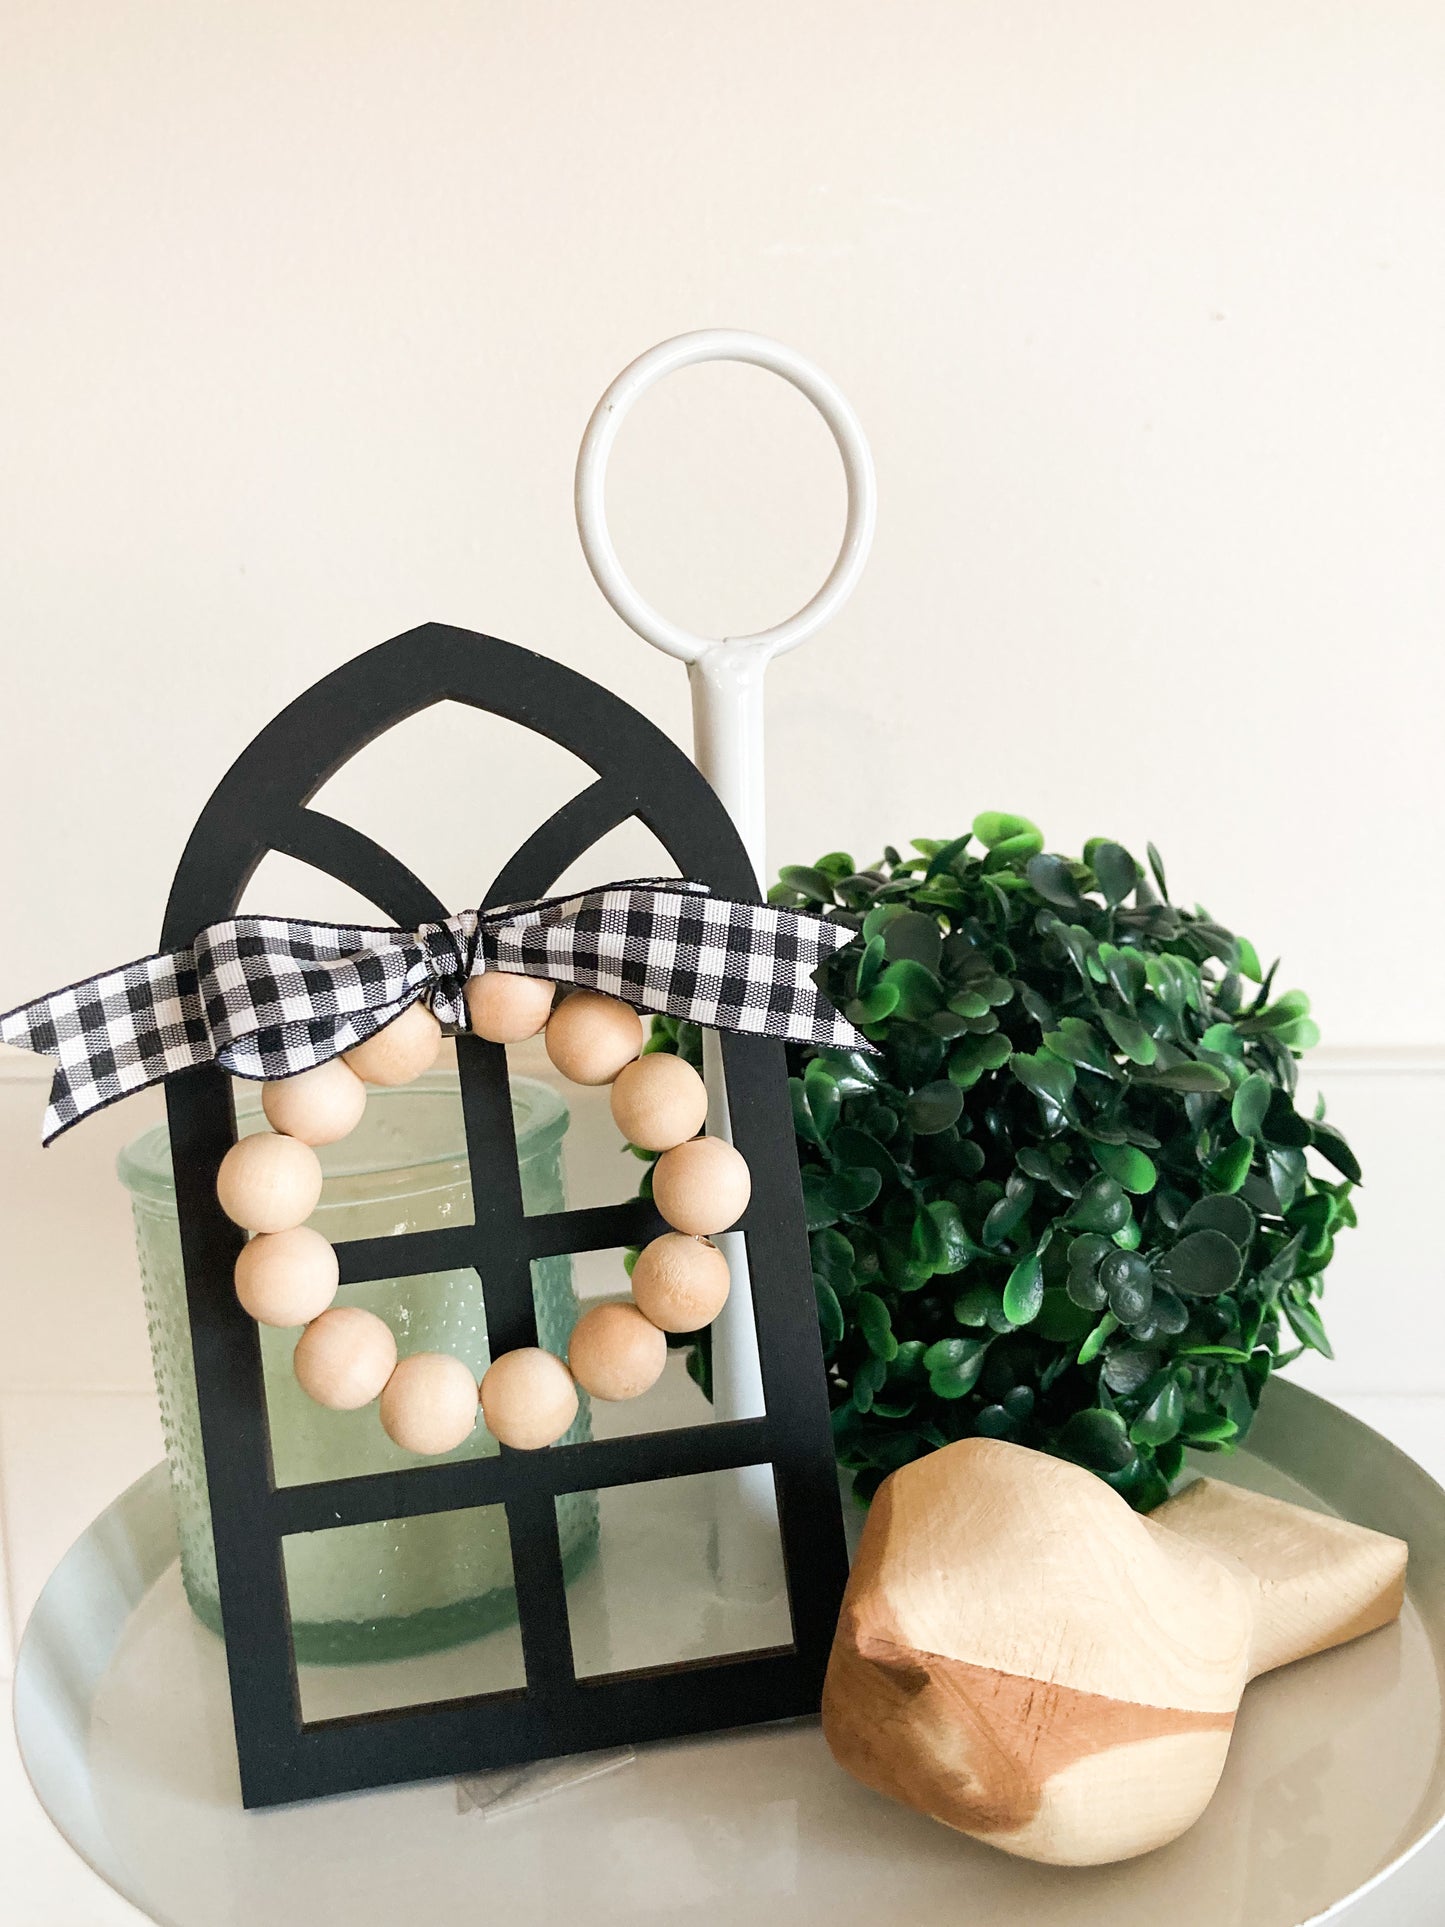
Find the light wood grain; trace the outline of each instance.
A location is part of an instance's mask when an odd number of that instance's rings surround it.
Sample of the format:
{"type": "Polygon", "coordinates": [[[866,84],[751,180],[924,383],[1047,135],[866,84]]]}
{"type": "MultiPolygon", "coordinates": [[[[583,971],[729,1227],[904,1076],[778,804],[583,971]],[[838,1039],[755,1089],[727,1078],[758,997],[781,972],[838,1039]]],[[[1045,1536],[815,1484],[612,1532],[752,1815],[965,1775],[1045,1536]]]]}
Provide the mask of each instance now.
{"type": "Polygon", "coordinates": [[[939,1450],[890,1476],[874,1499],[849,1585],[824,1689],[823,1729],[836,1759],[862,1782],[1019,1856],[1075,1866],[1130,1858],[1174,1839],[1199,1817],[1218,1783],[1243,1688],[1256,1674],[1388,1623],[1400,1610],[1407,1550],[1400,1541],[1206,1480],[1146,1520],[1089,1471],[997,1440],[970,1440],[939,1450]]]}

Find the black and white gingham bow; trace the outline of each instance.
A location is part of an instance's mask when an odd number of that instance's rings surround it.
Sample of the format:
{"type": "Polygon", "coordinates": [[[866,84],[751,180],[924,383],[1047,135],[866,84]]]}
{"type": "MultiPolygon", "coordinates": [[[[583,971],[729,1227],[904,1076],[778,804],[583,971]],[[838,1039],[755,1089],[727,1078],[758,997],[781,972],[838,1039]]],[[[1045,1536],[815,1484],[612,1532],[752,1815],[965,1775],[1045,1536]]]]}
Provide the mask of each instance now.
{"type": "Polygon", "coordinates": [[[249,916],[207,926],[187,950],[153,955],[63,989],[0,1016],[0,1040],[59,1060],[42,1132],[46,1144],[89,1113],[183,1069],[211,1062],[247,1079],[276,1079],[299,1073],[354,1047],[422,999],[449,1028],[467,1030],[466,980],[491,968],[608,993],[644,1010],[688,1018],[706,1027],[763,1034],[845,1049],[873,1048],[817,989],[814,973],[854,934],[844,926],[790,910],[717,898],[699,883],[659,878],[616,883],[584,894],[459,914],[411,931],[249,916]]]}

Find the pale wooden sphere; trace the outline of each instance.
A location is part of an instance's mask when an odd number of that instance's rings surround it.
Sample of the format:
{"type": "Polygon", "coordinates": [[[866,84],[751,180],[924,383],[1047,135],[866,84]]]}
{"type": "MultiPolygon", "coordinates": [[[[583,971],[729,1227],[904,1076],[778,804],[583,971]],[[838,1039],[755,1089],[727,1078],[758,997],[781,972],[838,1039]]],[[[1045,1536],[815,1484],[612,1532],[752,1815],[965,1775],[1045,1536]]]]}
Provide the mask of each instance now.
{"type": "Polygon", "coordinates": [[[682,1058],[666,1052],[655,1052],[628,1064],[620,1071],[612,1087],[610,1100],[613,1119],[629,1142],[647,1150],[666,1151],[696,1136],[705,1121],[708,1102],[706,1087],[695,1069],[682,1058]]]}
{"type": "Polygon", "coordinates": [[[647,1319],[634,1303],[602,1303],[585,1313],[576,1323],[569,1342],[568,1364],[576,1381],[595,1397],[611,1402],[640,1397],[656,1383],[666,1363],[667,1349],[665,1334],[647,1319]]]}
{"type": "Polygon", "coordinates": [[[360,1121],[366,1105],[366,1085],[341,1058],[334,1058],[298,1075],[265,1083],[262,1092],[262,1109],[275,1131],[314,1147],[336,1142],[348,1135],[360,1121]]]}
{"type": "Polygon", "coordinates": [[[736,1149],[717,1137],[700,1137],[662,1153],[653,1170],[653,1199],[664,1220],[676,1230],[697,1236],[710,1236],[733,1225],[744,1213],[752,1191],[748,1165],[736,1149]]]}
{"type": "Polygon", "coordinates": [[[441,1026],[431,1010],[419,1001],[412,1004],[382,1030],[344,1054],[346,1062],[357,1076],[374,1085],[389,1087],[407,1084],[433,1067],[440,1052],[442,1037],[441,1026]]]}
{"type": "Polygon", "coordinates": [[[260,1324],[284,1328],[308,1324],[326,1310],[336,1295],[339,1276],[338,1256],[330,1242],[317,1231],[305,1225],[254,1237],[245,1245],[234,1267],[235,1290],[242,1308],[260,1324]]]}
{"type": "Polygon", "coordinates": [[[380,1422],[387,1435],[404,1450],[421,1455],[440,1455],[455,1449],[471,1436],[478,1413],[478,1385],[464,1361],[445,1353],[424,1352],[399,1360],[380,1397],[380,1422]]]}
{"type": "Polygon", "coordinates": [[[376,1315],[357,1306],[332,1307],[307,1326],[297,1343],[292,1366],[299,1386],[317,1403],[334,1410],[356,1410],[379,1396],[397,1365],[396,1342],[388,1325],[376,1315]]]}
{"type": "Polygon", "coordinates": [[[528,1450],[543,1448],[561,1438],[575,1419],[578,1407],[577,1389],[567,1365],[552,1354],[535,1347],[521,1347],[503,1354],[491,1363],[481,1383],[480,1398],[486,1426],[502,1445],[528,1450]]]}
{"type": "Polygon", "coordinates": [[[549,1020],[544,1036],[548,1057],[561,1074],[576,1084],[596,1086],[610,1083],[626,1065],[639,1056],[644,1041],[642,1021],[635,1010],[618,999],[588,991],[576,991],[563,1000],[549,1020]]]}
{"type": "Polygon", "coordinates": [[[726,1301],[731,1287],[728,1262],[716,1245],[676,1232],[669,1232],[651,1241],[639,1254],[632,1273],[632,1292],[640,1312],[663,1332],[681,1333],[696,1331],[711,1323],[726,1301]]]}
{"type": "Polygon", "coordinates": [[[275,1233],[301,1225],[311,1214],[320,1199],[323,1180],[322,1168],[314,1150],[296,1138],[262,1132],[240,1139],[223,1157],[217,1176],[217,1194],[223,1210],[233,1222],[252,1232],[275,1233]]]}
{"type": "Polygon", "coordinates": [[[474,1033],[489,1041],[504,1044],[520,1042],[536,1035],[547,1024],[555,996],[556,984],[542,979],[490,970],[469,979],[463,993],[474,1033]]]}

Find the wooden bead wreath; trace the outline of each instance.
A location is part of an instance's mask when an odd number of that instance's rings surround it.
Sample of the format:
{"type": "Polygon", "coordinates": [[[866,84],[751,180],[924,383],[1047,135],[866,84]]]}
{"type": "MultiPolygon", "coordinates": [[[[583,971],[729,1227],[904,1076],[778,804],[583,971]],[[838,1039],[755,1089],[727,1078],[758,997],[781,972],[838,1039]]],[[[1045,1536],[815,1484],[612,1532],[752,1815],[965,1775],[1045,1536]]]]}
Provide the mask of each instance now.
{"type": "Polygon", "coordinates": [[[554,1008],[553,983],[490,970],[466,984],[465,997],[472,1029],[490,1042],[515,1043],[543,1032],[550,1061],[566,1079],[587,1086],[611,1085],[612,1117],[629,1142],[660,1155],[654,1168],[653,1201],[672,1229],[644,1247],[633,1270],[633,1301],[599,1304],[577,1319],[565,1361],[537,1347],[521,1347],[494,1359],[478,1387],[467,1365],[447,1353],[420,1353],[398,1360],[395,1338],[383,1319],[359,1307],[335,1306],[340,1267],[332,1244],[305,1223],[322,1195],[322,1169],[314,1148],[341,1140],[361,1121],[368,1084],[391,1087],[410,1082],[435,1065],[442,1039],[441,1024],[421,1002],[342,1057],[263,1087],[262,1106],[272,1130],[241,1139],[225,1154],[216,1191],[227,1216],[252,1234],[234,1266],[238,1301],[259,1324],[303,1328],[293,1357],[296,1379],[311,1399],[333,1410],[356,1410],[378,1400],[381,1425],[397,1446],[422,1456],[449,1453],[471,1436],[479,1406],[486,1426],[502,1444],[519,1449],[545,1448],[564,1435],[577,1415],[577,1386],[609,1402],[637,1397],[655,1385],[666,1363],[666,1334],[695,1331],[713,1322],[729,1294],[728,1262],[710,1237],[737,1222],[752,1190],[746,1162],[731,1145],[699,1135],[708,1108],[704,1082],[689,1064],[669,1054],[642,1056],[643,1022],[628,1004],[597,992],[575,991],[554,1008]]]}

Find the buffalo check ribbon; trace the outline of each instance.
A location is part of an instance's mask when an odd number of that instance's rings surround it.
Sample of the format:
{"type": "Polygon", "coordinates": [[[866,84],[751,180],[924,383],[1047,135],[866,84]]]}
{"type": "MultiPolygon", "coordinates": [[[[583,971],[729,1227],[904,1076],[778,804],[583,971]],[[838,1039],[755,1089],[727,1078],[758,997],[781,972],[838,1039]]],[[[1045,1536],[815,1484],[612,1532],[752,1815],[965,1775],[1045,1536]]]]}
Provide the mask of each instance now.
{"type": "Polygon", "coordinates": [[[542,978],[618,997],[640,1009],[692,1020],[702,1026],[851,1050],[873,1048],[827,999],[814,981],[822,965],[854,936],[848,927],[789,909],[717,898],[703,885],[675,878],[618,882],[583,894],[461,913],[412,931],[248,915],[210,925],[184,950],[153,955],[71,985],[0,1016],[0,1041],[58,1059],[42,1135],[47,1144],[86,1115],[181,1070],[213,1062],[243,1078],[270,1080],[296,1075],[360,1044],[420,999],[452,1030],[470,1029],[464,993],[468,979],[491,970],[542,978]]]}

